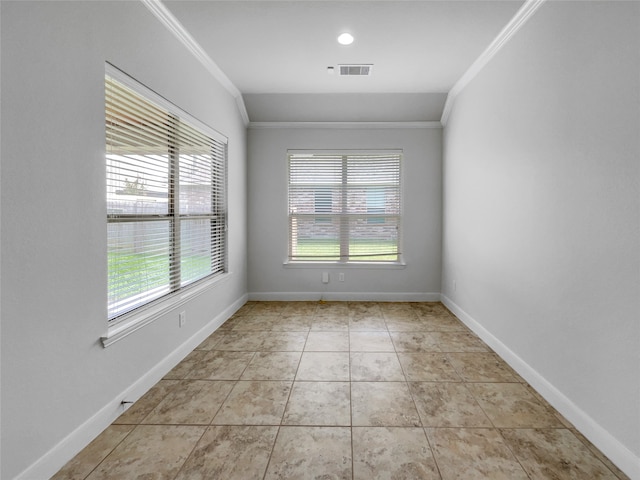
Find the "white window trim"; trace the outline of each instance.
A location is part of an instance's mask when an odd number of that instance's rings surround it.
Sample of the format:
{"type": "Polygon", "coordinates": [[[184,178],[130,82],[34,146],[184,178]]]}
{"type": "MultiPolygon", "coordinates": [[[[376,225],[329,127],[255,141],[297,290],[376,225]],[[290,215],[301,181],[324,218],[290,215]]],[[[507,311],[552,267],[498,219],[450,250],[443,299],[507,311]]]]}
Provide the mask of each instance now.
{"type": "Polygon", "coordinates": [[[184,109],[171,102],[145,85],[133,79],[128,75],[113,65],[105,63],[105,74],[115,79],[166,110],[173,111],[177,109],[182,113],[187,113],[189,123],[201,130],[213,139],[223,143],[228,144],[228,138],[199,120],[184,109]]]}
{"type": "MultiPolygon", "coordinates": [[[[108,322],[106,334],[100,338],[102,345],[106,348],[156,320],[188,302],[228,281],[233,274],[228,271],[205,278],[135,309],[108,322]]],[[[228,145],[228,138],[200,121],[184,110],[171,102],[109,63],[105,63],[105,74],[115,79],[168,111],[173,111],[177,109],[188,117],[189,123],[198,128],[215,140],[228,145]]]]}
{"type": "Polygon", "coordinates": [[[193,284],[160,299],[145,306],[140,307],[133,311],[120,317],[116,320],[112,321],[112,325],[108,326],[107,334],[101,337],[101,342],[104,348],[105,348],[128,336],[141,328],[152,323],[159,318],[225,282],[233,275],[230,271],[193,284]]]}
{"type": "MultiPolygon", "coordinates": [[[[404,231],[400,237],[400,243],[398,247],[401,252],[397,261],[389,262],[367,262],[325,261],[321,260],[315,261],[304,260],[300,261],[290,260],[288,256],[288,245],[283,262],[283,268],[287,269],[306,268],[332,268],[330,267],[353,269],[405,269],[407,265],[404,259],[404,231]]],[[[321,155],[338,155],[361,154],[375,155],[378,154],[398,154],[402,155],[402,162],[404,165],[404,151],[400,148],[392,149],[287,149],[287,156],[293,154],[307,154],[311,153],[321,155]]],[[[401,164],[400,177],[401,186],[400,193],[400,216],[403,221],[402,224],[404,230],[405,186],[404,175],[405,167],[401,164]]],[[[288,189],[288,176],[286,182],[288,189]]],[[[287,238],[287,245],[290,239],[287,238]]]]}
{"type": "Polygon", "coordinates": [[[333,267],[341,269],[404,269],[407,265],[402,259],[396,262],[336,262],[318,261],[314,262],[304,261],[290,261],[286,258],[283,263],[283,267],[289,269],[303,268],[306,269],[325,269],[333,267]]]}

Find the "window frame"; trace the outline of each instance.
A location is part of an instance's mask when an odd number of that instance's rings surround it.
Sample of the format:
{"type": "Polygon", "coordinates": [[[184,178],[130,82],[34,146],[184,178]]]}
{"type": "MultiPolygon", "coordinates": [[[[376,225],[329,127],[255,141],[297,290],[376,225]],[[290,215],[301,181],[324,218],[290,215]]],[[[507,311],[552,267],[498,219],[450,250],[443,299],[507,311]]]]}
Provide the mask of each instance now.
{"type": "MultiPolygon", "coordinates": [[[[404,167],[404,153],[402,149],[379,149],[373,150],[365,149],[311,150],[289,149],[286,154],[287,164],[287,178],[286,182],[287,188],[287,240],[285,258],[283,262],[283,268],[325,268],[333,266],[344,268],[370,268],[393,269],[406,267],[403,251],[404,209],[404,167]],[[343,219],[340,227],[341,231],[339,243],[341,252],[337,260],[317,259],[319,260],[303,259],[291,259],[292,240],[290,203],[289,196],[290,187],[291,163],[290,159],[292,155],[309,155],[344,156],[399,155],[399,201],[398,226],[397,259],[376,261],[370,260],[353,260],[343,257],[345,237],[341,232],[345,228],[344,219],[349,214],[343,214],[343,219]]],[[[385,217],[385,215],[376,213],[375,218],[385,217]]],[[[342,170],[345,178],[347,170],[342,170]]],[[[321,183],[318,188],[324,188],[321,183]]],[[[325,215],[320,213],[319,217],[325,215]]],[[[331,214],[335,216],[339,214],[331,214]]]]}
{"type": "MultiPolygon", "coordinates": [[[[221,174],[211,177],[211,209],[209,213],[197,214],[180,212],[179,186],[181,181],[179,174],[174,176],[180,163],[180,154],[171,154],[172,144],[167,141],[168,168],[174,171],[168,175],[167,193],[168,210],[166,215],[148,214],[135,214],[136,219],[149,222],[168,220],[170,224],[168,235],[171,251],[168,270],[169,280],[169,292],[145,302],[111,318],[107,315],[107,334],[101,339],[104,347],[108,346],[205,292],[210,288],[226,280],[230,275],[228,265],[228,187],[227,183],[228,165],[228,138],[198,120],[190,114],[112,65],[106,62],[105,69],[105,82],[110,77],[128,88],[144,99],[156,105],[167,112],[170,119],[176,119],[208,137],[221,147],[221,174]],[[202,237],[209,246],[212,258],[211,263],[217,267],[212,272],[183,285],[180,273],[180,255],[181,247],[178,239],[182,221],[204,219],[210,222],[210,236],[202,237]],[[213,234],[216,222],[220,233],[213,234]]],[[[106,219],[108,224],[126,221],[121,214],[111,214],[107,211],[106,219]]],[[[107,151],[104,152],[105,168],[107,164],[107,151]]],[[[220,164],[212,165],[212,171],[220,164]]]]}

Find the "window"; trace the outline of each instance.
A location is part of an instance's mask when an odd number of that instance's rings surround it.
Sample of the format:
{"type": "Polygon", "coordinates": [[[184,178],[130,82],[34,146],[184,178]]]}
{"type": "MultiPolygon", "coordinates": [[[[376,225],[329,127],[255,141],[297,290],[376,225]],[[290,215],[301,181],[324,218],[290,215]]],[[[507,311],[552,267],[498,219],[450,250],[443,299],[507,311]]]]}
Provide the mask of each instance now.
{"type": "Polygon", "coordinates": [[[133,310],[202,280],[226,272],[226,138],[197,121],[184,112],[115,69],[108,69],[105,79],[106,119],[106,182],[108,254],[108,316],[111,321],[133,310]]]}
{"type": "MultiPolygon", "coordinates": [[[[323,187],[317,187],[315,190],[315,213],[324,213],[331,214],[332,210],[332,192],[331,188],[323,187]]],[[[315,223],[331,223],[331,216],[321,216],[323,217],[315,216],[315,223]]]]}
{"type": "MultiPolygon", "coordinates": [[[[385,189],[380,187],[371,187],[366,190],[367,200],[367,214],[385,214],[385,189]]],[[[384,217],[369,216],[366,222],[370,224],[375,223],[384,223],[384,217]]]]}
{"type": "Polygon", "coordinates": [[[335,154],[308,152],[288,152],[289,168],[288,195],[289,237],[288,257],[290,262],[302,261],[345,262],[400,262],[401,216],[401,152],[389,152],[335,154]]]}

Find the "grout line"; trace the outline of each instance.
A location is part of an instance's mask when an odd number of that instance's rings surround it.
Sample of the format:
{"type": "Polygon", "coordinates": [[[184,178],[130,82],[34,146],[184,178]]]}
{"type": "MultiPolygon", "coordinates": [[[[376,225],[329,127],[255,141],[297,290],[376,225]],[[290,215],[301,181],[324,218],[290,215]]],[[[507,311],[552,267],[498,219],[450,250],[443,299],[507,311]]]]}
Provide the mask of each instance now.
{"type": "Polygon", "coordinates": [[[507,441],[502,432],[502,429],[496,428],[496,430],[498,434],[503,441],[505,445],[512,455],[513,457],[521,467],[523,471],[528,478],[531,479],[531,476],[518,457],[513,450],[510,445],[507,441]]]}
{"type": "Polygon", "coordinates": [[[441,480],[443,479],[442,474],[435,451],[428,434],[427,433],[427,428],[429,427],[423,427],[422,429],[428,444],[433,459],[436,467],[436,469],[441,480]]]}
{"type": "MultiPolygon", "coordinates": [[[[101,459],[87,474],[87,475],[83,477],[86,480],[93,472],[97,470],[100,465],[115,451],[117,447],[121,445],[133,432],[139,426],[135,424],[128,433],[101,459]]],[[[110,427],[115,425],[111,424],[110,427]]],[[[103,431],[100,435],[105,432],[103,431]]]]}
{"type": "MultiPolygon", "coordinates": [[[[155,426],[184,426],[203,427],[204,431],[175,475],[178,475],[193,456],[196,449],[210,428],[220,426],[243,427],[264,426],[276,427],[277,431],[261,478],[265,478],[272,461],[273,453],[283,426],[295,428],[349,428],[351,439],[351,470],[353,479],[355,465],[354,444],[354,428],[421,428],[425,437],[439,475],[442,475],[436,454],[427,430],[458,430],[462,429],[475,430],[495,430],[527,476],[532,478],[503,435],[504,431],[536,429],[540,427],[497,427],[480,403],[477,396],[467,387],[473,384],[521,384],[550,414],[559,415],[557,411],[550,405],[538,398],[534,389],[516,375],[514,381],[497,380],[493,381],[468,381],[462,375],[460,369],[455,367],[450,359],[457,354],[473,353],[490,354],[503,361],[502,357],[490,349],[488,351],[468,352],[461,348],[451,347],[440,348],[441,335],[436,335],[434,339],[432,333],[457,334],[470,332],[457,330],[413,331],[390,331],[384,310],[380,311],[386,330],[353,330],[351,323],[350,311],[334,313],[333,317],[317,316],[321,309],[317,305],[313,314],[284,313],[286,306],[281,308],[278,313],[268,312],[251,314],[259,303],[250,304],[242,316],[230,318],[234,323],[233,330],[221,331],[223,337],[209,350],[201,350],[196,347],[190,354],[196,351],[203,351],[203,358],[193,364],[192,368],[180,379],[161,379],[159,383],[165,381],[173,383],[157,402],[153,402],[145,416],[135,423],[117,423],[117,418],[110,426],[126,426],[131,427],[130,431],[98,462],[84,478],[89,476],[98,469],[129,436],[140,427],[155,426]],[[293,391],[304,353],[339,353],[348,355],[349,409],[349,425],[284,425],[284,419],[293,391]],[[407,425],[361,426],[356,427],[353,422],[354,414],[353,392],[354,380],[352,374],[352,354],[393,353],[400,367],[404,380],[390,382],[383,380],[362,380],[366,383],[404,383],[408,391],[420,423],[420,427],[407,425]],[[417,407],[416,398],[410,387],[410,383],[429,383],[439,385],[453,383],[462,385],[471,398],[489,421],[489,426],[460,427],[426,426],[417,407]],[[215,418],[240,382],[286,382],[290,384],[290,388],[279,423],[269,424],[213,424],[215,418]],[[216,410],[208,424],[172,423],[143,423],[156,408],[186,381],[200,381],[234,383],[216,410]],[[436,354],[444,356],[461,381],[434,381],[428,382],[410,381],[407,368],[400,360],[400,354],[436,354]],[[238,335],[240,339],[254,335],[263,338],[265,334],[276,335],[284,333],[304,333],[305,337],[302,350],[261,350],[262,344],[257,349],[245,350],[217,350],[216,346],[230,333],[238,335]],[[278,352],[298,353],[299,356],[293,379],[279,380],[267,379],[251,380],[242,378],[253,361],[257,359],[260,353],[276,353],[278,352]],[[229,379],[189,378],[190,373],[200,366],[206,364],[204,358],[209,356],[211,352],[235,352],[252,353],[237,379],[229,379]],[[348,342],[347,349],[339,351],[321,351],[307,352],[306,349],[314,322],[335,317],[347,321],[347,330],[313,330],[317,332],[346,333],[348,342]],[[245,317],[274,316],[282,319],[283,315],[311,317],[311,326],[304,330],[235,330],[245,317]],[[351,333],[384,332],[390,337],[393,351],[356,351],[351,348],[351,333]],[[436,344],[438,351],[418,352],[400,352],[401,345],[393,338],[392,333],[421,333],[431,338],[436,344]]],[[[573,434],[603,466],[615,476],[618,475],[595,453],[600,451],[586,443],[577,430],[568,427],[558,419],[558,426],[543,427],[550,430],[567,430],[573,434]]],[[[345,383],[345,380],[299,380],[299,383],[345,383]]],[[[414,311],[418,320],[418,325],[422,320],[418,313],[414,311]]],[[[442,311],[432,315],[443,315],[442,311]]],[[[351,302],[353,306],[360,302],[351,302]]],[[[483,346],[487,344],[481,341],[483,346]]]]}
{"type": "Polygon", "coordinates": [[[354,454],[354,432],[353,409],[353,395],[352,364],[351,357],[352,353],[351,344],[351,320],[352,319],[348,318],[348,328],[347,335],[348,339],[349,383],[349,406],[350,418],[349,416],[350,424],[349,429],[350,427],[351,461],[351,476],[352,480],[353,480],[354,476],[355,461],[354,454]]]}
{"type": "MultiPolygon", "coordinates": [[[[287,412],[287,407],[288,407],[295,384],[304,351],[300,353],[297,368],[296,366],[296,371],[294,375],[286,402],[285,402],[282,416],[280,420],[280,426],[284,425],[283,424],[284,418],[287,412]]],[[[305,338],[305,347],[307,340],[305,338]]]]}
{"type": "Polygon", "coordinates": [[[209,430],[210,426],[205,426],[205,427],[202,434],[199,439],[195,442],[193,447],[191,451],[185,460],[177,471],[175,477],[174,475],[174,479],[178,477],[180,473],[191,458],[193,456],[196,449],[208,430],[209,430]]]}
{"type": "Polygon", "coordinates": [[[277,443],[278,438],[279,438],[281,426],[279,425],[278,424],[276,435],[272,446],[270,451],[268,460],[265,467],[263,477],[262,475],[263,480],[265,478],[270,466],[274,450],[277,443]]]}

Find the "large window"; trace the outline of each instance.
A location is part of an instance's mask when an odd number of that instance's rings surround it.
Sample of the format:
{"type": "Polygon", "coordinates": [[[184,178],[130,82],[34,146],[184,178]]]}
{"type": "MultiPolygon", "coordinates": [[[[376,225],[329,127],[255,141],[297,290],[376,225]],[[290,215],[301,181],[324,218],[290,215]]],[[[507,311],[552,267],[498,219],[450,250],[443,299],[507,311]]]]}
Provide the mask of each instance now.
{"type": "Polygon", "coordinates": [[[289,261],[354,262],[399,262],[401,253],[401,152],[391,152],[329,154],[312,152],[289,152],[288,208],[289,224],[289,261]]]}
{"type": "Polygon", "coordinates": [[[106,161],[108,248],[108,315],[111,320],[201,280],[226,271],[226,138],[205,126],[162,98],[115,70],[108,70],[105,80],[106,114],[106,161]]]}

